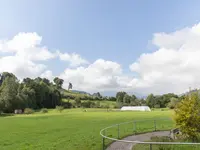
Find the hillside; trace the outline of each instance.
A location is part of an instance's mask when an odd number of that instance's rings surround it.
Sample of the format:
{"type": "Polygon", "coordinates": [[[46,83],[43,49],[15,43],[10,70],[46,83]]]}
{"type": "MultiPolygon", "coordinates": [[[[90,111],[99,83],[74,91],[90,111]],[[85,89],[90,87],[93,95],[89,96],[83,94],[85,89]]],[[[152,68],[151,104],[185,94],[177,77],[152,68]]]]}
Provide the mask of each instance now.
{"type": "Polygon", "coordinates": [[[77,107],[94,108],[94,107],[97,108],[116,108],[116,100],[114,101],[108,98],[108,97],[99,96],[96,93],[92,95],[86,92],[82,92],[74,90],[69,91],[64,89],[60,90],[62,97],[62,99],[63,103],[67,103],[67,107],[71,106],[72,107],[77,107]],[[79,101],[80,100],[82,101],[79,101]]]}
{"type": "Polygon", "coordinates": [[[81,99],[93,99],[93,95],[92,97],[89,93],[85,92],[82,92],[74,90],[69,90],[69,91],[65,89],[61,89],[60,91],[63,98],[76,99],[74,98],[79,97],[81,99]]]}

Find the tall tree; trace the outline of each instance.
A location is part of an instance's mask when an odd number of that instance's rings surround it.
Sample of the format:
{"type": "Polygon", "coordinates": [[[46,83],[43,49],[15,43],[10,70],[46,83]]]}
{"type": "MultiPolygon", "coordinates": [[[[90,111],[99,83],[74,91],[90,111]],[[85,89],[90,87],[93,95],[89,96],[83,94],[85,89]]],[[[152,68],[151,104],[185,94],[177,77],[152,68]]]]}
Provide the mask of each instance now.
{"type": "Polygon", "coordinates": [[[198,139],[200,128],[200,99],[198,93],[193,93],[191,96],[187,95],[177,106],[175,109],[175,119],[177,127],[181,130],[181,132],[185,137],[190,138],[194,141],[195,141],[198,139]]]}
{"type": "Polygon", "coordinates": [[[121,91],[119,92],[117,92],[116,97],[118,103],[123,103],[124,96],[128,93],[121,91]]]}
{"type": "Polygon", "coordinates": [[[176,105],[181,101],[177,98],[172,97],[170,100],[169,104],[168,102],[168,106],[170,109],[174,109],[176,106],[176,105]]]}
{"type": "Polygon", "coordinates": [[[154,96],[155,95],[151,94],[147,96],[149,97],[146,98],[146,102],[149,107],[154,108],[155,102],[154,96]]]}
{"type": "Polygon", "coordinates": [[[17,105],[18,100],[17,97],[19,83],[17,82],[15,77],[11,76],[7,76],[4,80],[0,88],[0,98],[1,108],[3,105],[3,111],[6,112],[13,112],[15,108],[17,105]]]}
{"type": "Polygon", "coordinates": [[[138,105],[137,101],[137,97],[134,95],[132,95],[130,100],[130,104],[133,106],[137,106],[138,105]]]}
{"type": "Polygon", "coordinates": [[[64,82],[64,80],[57,77],[55,77],[53,81],[54,81],[54,82],[58,88],[61,88],[64,82]]]}
{"type": "Polygon", "coordinates": [[[131,96],[130,96],[127,94],[125,94],[123,98],[123,103],[126,104],[130,104],[131,100],[131,96]]]}
{"type": "Polygon", "coordinates": [[[68,88],[68,90],[72,89],[72,83],[69,83],[68,88]]]}

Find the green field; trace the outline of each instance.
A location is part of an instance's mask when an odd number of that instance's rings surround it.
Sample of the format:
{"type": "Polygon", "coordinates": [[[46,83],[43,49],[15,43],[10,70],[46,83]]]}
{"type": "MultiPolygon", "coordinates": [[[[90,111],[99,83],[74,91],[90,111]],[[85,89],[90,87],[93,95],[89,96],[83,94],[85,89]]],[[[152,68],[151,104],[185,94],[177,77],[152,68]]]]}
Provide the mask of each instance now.
{"type": "MultiPolygon", "coordinates": [[[[103,128],[110,125],[122,122],[134,120],[156,119],[161,118],[171,118],[172,111],[167,110],[167,111],[138,112],[122,112],[114,111],[108,112],[103,109],[87,109],[87,112],[83,112],[83,109],[68,109],[60,113],[55,110],[51,110],[46,114],[42,114],[38,113],[31,115],[26,115],[8,116],[0,117],[0,122],[1,126],[0,131],[1,134],[0,139],[0,149],[3,150],[23,150],[27,149],[56,150],[60,149],[71,150],[100,150],[102,146],[102,140],[98,132],[103,128]]],[[[126,135],[132,133],[132,131],[127,132],[127,128],[122,126],[120,132],[121,137],[126,135]]],[[[110,130],[108,134],[113,137],[116,136],[116,130],[110,130]]],[[[149,127],[150,124],[146,123],[141,126],[149,127]]]]}

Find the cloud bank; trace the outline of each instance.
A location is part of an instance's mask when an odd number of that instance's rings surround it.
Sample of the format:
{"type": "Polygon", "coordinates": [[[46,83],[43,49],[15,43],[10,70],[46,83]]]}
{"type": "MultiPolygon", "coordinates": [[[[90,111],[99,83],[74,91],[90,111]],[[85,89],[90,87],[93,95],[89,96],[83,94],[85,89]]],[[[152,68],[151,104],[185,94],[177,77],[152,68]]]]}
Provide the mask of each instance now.
{"type": "Polygon", "coordinates": [[[20,79],[27,77],[31,77],[33,78],[39,76],[51,79],[57,75],[65,80],[64,87],[68,87],[68,82],[72,82],[75,89],[89,91],[89,92],[102,91],[117,91],[121,90],[138,92],[145,94],[152,93],[159,94],[171,92],[174,92],[178,94],[186,91],[189,87],[196,88],[200,88],[200,24],[193,25],[195,26],[185,28],[171,33],[156,33],[153,35],[152,42],[157,48],[154,52],[141,54],[140,57],[129,66],[130,70],[133,74],[137,74],[137,77],[131,76],[124,73],[120,63],[98,58],[94,62],[90,62],[78,54],[74,53],[62,52],[58,50],[55,51],[47,48],[47,46],[41,45],[42,37],[35,33],[20,33],[10,39],[4,39],[0,40],[0,72],[6,71],[14,73],[20,79]],[[54,59],[58,57],[58,67],[61,60],[62,61],[67,62],[66,68],[61,74],[55,74],[53,70],[49,70],[48,65],[43,64],[45,61],[54,59]]]}

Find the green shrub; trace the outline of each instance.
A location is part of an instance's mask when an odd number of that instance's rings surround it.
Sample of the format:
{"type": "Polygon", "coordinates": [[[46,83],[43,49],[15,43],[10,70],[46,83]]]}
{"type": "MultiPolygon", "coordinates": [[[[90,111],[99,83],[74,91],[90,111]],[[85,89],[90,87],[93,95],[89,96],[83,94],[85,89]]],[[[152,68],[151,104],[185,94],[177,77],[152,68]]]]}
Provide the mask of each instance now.
{"type": "Polygon", "coordinates": [[[161,105],[157,104],[153,107],[156,108],[160,108],[160,106],[161,105]]]}
{"type": "Polygon", "coordinates": [[[75,100],[76,107],[80,107],[81,105],[81,101],[80,97],[76,97],[75,100]]]}
{"type": "Polygon", "coordinates": [[[174,118],[176,122],[176,126],[180,129],[183,136],[187,137],[187,139],[191,139],[194,142],[198,141],[198,139],[200,128],[199,123],[200,125],[200,98],[199,93],[192,93],[192,94],[187,96],[179,103],[177,105],[174,110],[175,111],[175,115],[174,118]]]}
{"type": "Polygon", "coordinates": [[[100,108],[100,102],[98,100],[95,104],[96,109],[97,108],[100,108]]]}
{"type": "Polygon", "coordinates": [[[30,108],[26,108],[25,107],[24,114],[33,114],[34,112],[34,110],[30,108]]]}
{"type": "Polygon", "coordinates": [[[82,102],[81,105],[81,107],[86,108],[95,108],[95,103],[90,101],[85,101],[87,102],[82,102]]]}
{"type": "Polygon", "coordinates": [[[68,102],[63,102],[62,105],[64,108],[72,108],[73,107],[72,102],[71,104],[68,100],[68,102]]]}
{"type": "Polygon", "coordinates": [[[62,106],[56,106],[56,109],[60,112],[62,112],[64,109],[64,107],[62,106]]]}
{"type": "Polygon", "coordinates": [[[41,111],[43,113],[48,113],[48,109],[46,108],[42,108],[41,111]]]}

